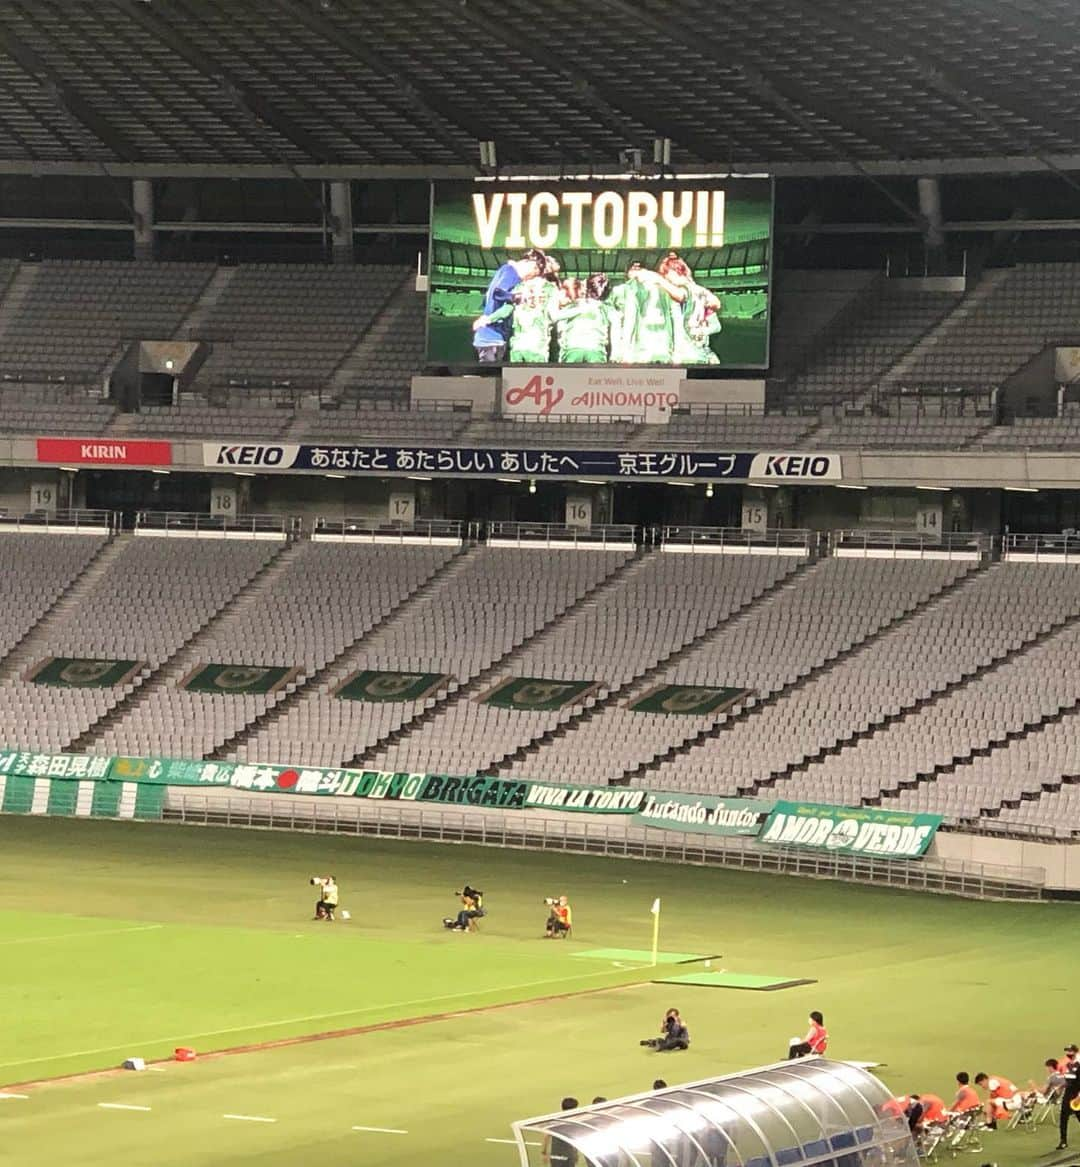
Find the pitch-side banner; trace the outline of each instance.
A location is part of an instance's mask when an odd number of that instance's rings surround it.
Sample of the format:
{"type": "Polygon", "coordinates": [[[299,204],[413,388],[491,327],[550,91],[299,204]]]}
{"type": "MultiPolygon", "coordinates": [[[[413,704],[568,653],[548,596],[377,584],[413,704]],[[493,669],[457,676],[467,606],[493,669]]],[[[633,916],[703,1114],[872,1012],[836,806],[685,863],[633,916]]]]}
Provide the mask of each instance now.
{"type": "Polygon", "coordinates": [[[350,797],[380,800],[420,802],[450,805],[523,809],[540,808],[571,812],[633,814],[645,803],[646,791],[617,787],[584,787],[554,783],[430,774],[237,763],[152,757],[52,754],[0,749],[0,775],[144,783],[166,786],[229,788],[266,793],[350,797]]]}
{"type": "Polygon", "coordinates": [[[842,458],[834,453],[574,450],[513,448],[420,447],[290,444],[203,443],[203,466],[224,470],[275,471],[309,471],[383,475],[399,473],[486,477],[517,475],[533,477],[604,477],[627,480],[684,479],[691,478],[801,482],[832,481],[842,478],[842,458]]]}
{"type": "Polygon", "coordinates": [[[757,836],[772,807],[770,802],[741,798],[727,798],[670,793],[650,792],[641,807],[634,815],[633,824],[647,827],[717,836],[757,836]]]}
{"type": "Polygon", "coordinates": [[[940,815],[887,810],[873,807],[846,808],[824,805],[780,801],[776,803],[760,834],[761,843],[889,858],[916,858],[925,853],[943,819],[940,815]]]}

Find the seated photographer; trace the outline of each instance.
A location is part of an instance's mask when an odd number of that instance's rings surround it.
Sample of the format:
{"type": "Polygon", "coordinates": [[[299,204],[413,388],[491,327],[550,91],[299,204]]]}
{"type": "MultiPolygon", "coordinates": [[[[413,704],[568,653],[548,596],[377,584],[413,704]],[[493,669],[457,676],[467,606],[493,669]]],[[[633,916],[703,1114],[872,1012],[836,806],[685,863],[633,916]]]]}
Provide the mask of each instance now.
{"type": "Polygon", "coordinates": [[[310,881],[311,885],[320,887],[320,895],[315,906],[315,920],[333,921],[335,911],[338,905],[339,893],[334,875],[312,877],[310,881]]]}
{"type": "Polygon", "coordinates": [[[566,895],[562,895],[557,898],[547,898],[544,902],[550,908],[545,930],[545,938],[565,938],[572,928],[572,910],[566,895]]]}
{"type": "Polygon", "coordinates": [[[447,929],[464,932],[469,931],[473,921],[482,917],[486,914],[483,905],[483,894],[480,890],[473,888],[466,884],[460,892],[456,892],[460,899],[463,906],[455,918],[443,918],[443,924],[447,929]]]}
{"type": "Polygon", "coordinates": [[[688,1029],[682,1020],[678,1009],[671,1008],[666,1012],[661,1028],[661,1037],[657,1038],[644,1039],[638,1044],[660,1051],[684,1050],[688,1049],[690,1042],[688,1029]]]}

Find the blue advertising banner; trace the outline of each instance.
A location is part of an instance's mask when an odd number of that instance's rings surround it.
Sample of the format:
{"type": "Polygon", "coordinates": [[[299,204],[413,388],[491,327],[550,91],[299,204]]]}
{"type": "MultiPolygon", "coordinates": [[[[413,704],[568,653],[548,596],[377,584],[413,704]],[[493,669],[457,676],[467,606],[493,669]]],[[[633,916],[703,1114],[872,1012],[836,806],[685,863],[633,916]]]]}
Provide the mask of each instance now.
{"type": "Polygon", "coordinates": [[[835,480],[842,476],[841,458],[834,454],[679,451],[645,451],[369,446],[334,444],[287,444],[203,443],[203,462],[206,467],[389,474],[396,473],[419,473],[486,476],[517,474],[534,477],[587,475],[623,479],[679,478],[726,479],[763,479],[789,482],[835,480]]]}

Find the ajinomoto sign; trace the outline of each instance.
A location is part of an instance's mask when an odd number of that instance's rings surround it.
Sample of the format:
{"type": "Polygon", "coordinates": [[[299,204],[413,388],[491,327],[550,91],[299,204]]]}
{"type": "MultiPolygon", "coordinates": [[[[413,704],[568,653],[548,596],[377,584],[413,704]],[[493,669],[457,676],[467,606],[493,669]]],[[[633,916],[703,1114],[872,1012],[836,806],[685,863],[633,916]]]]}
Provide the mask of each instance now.
{"type": "Polygon", "coordinates": [[[759,836],[761,843],[828,851],[840,851],[886,858],[914,858],[926,853],[943,816],[874,807],[850,808],[782,801],[776,803],[759,836]]]}

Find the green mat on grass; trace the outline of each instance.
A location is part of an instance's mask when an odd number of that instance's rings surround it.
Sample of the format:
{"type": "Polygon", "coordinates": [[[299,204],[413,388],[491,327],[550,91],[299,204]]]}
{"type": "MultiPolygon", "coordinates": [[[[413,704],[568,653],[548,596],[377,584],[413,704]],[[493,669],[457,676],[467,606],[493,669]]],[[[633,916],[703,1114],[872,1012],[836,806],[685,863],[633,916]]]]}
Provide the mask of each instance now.
{"type": "Polygon", "coordinates": [[[690,985],[763,991],[771,991],[816,983],[814,979],[738,973],[723,971],[710,972],[702,971],[657,979],[654,983],[690,985]]]}

